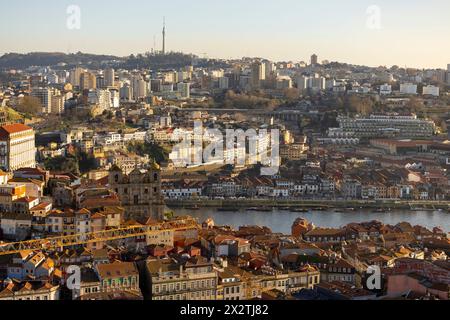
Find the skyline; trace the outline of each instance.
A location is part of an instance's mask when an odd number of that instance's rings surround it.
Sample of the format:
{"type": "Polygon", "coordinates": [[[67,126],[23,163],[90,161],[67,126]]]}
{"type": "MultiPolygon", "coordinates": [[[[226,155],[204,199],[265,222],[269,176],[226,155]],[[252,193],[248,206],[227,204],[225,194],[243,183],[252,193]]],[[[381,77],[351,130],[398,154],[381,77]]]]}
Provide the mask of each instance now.
{"type": "Polygon", "coordinates": [[[259,1],[257,6],[250,2],[243,3],[233,0],[226,3],[213,3],[203,0],[187,5],[179,0],[164,4],[153,1],[131,0],[126,4],[102,0],[91,2],[84,0],[37,3],[20,0],[8,5],[8,17],[0,22],[0,32],[3,42],[0,53],[52,52],[108,54],[123,56],[162,49],[163,16],[166,21],[166,51],[177,51],[220,59],[240,58],[244,56],[261,57],[276,61],[309,61],[310,54],[317,53],[320,61],[325,60],[372,66],[378,65],[425,68],[445,68],[450,61],[446,53],[450,52],[450,42],[444,40],[450,31],[450,21],[445,18],[450,8],[450,3],[437,0],[422,3],[418,1],[398,1],[392,4],[385,0],[379,0],[375,2],[350,0],[343,4],[322,0],[313,4],[302,1],[285,0],[275,3],[269,0],[259,1]],[[66,11],[69,5],[78,5],[81,10],[80,29],[71,30],[67,28],[68,15],[66,11]],[[379,21],[380,29],[367,26],[374,21],[379,21]],[[379,19],[373,9],[374,4],[380,11],[379,19]],[[36,16],[40,17],[36,23],[36,16]]]}
{"type": "MultiPolygon", "coordinates": [[[[308,309],[323,316],[321,309],[306,304],[331,301],[450,301],[450,79],[449,0],[412,1],[362,0],[308,0],[214,1],[108,0],[10,1],[4,3],[0,30],[0,302],[14,301],[139,301],[150,317],[159,310],[169,319],[227,319],[234,316],[256,320],[287,314],[282,301],[300,304],[288,317],[308,309]]],[[[347,307],[345,316],[363,314],[347,307]]],[[[47,317],[64,317],[64,313],[48,312],[47,317]]],[[[130,318],[128,308],[110,308],[121,311],[130,318]]]]}

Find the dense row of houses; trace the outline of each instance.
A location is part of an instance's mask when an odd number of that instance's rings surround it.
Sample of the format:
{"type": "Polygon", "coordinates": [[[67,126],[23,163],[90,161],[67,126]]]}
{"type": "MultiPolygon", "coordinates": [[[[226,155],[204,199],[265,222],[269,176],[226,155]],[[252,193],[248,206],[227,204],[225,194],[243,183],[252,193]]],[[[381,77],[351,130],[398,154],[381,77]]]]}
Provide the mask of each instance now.
{"type": "Polygon", "coordinates": [[[271,178],[267,177],[250,178],[246,177],[242,178],[213,178],[206,181],[187,181],[187,180],[172,182],[163,182],[162,191],[166,198],[175,199],[180,199],[204,197],[274,197],[278,198],[299,196],[306,195],[320,195],[324,196],[333,194],[335,190],[335,186],[333,181],[315,176],[305,176],[303,180],[299,181],[292,181],[278,177],[271,178]]]}
{"type": "Polygon", "coordinates": [[[404,176],[394,174],[387,169],[381,170],[369,170],[356,173],[348,172],[342,178],[320,174],[304,174],[302,178],[298,179],[283,178],[279,176],[251,178],[246,177],[224,178],[206,178],[200,181],[181,180],[175,181],[163,181],[162,192],[167,199],[184,199],[204,197],[222,197],[226,198],[239,197],[260,197],[281,198],[304,197],[316,197],[331,198],[339,196],[348,199],[401,199],[424,200],[445,200],[447,192],[450,187],[448,180],[445,176],[436,174],[421,175],[404,169],[404,176]],[[387,172],[388,176],[382,175],[387,172]]]}

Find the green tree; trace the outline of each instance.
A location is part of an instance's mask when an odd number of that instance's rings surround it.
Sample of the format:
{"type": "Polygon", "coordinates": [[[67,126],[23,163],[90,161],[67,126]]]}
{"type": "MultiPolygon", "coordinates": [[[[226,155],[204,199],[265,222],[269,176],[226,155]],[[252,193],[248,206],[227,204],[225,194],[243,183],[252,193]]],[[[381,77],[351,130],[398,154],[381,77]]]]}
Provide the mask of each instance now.
{"type": "Polygon", "coordinates": [[[52,171],[63,172],[69,172],[79,176],[80,173],[78,159],[74,157],[70,156],[68,157],[59,157],[49,158],[44,161],[45,168],[52,171]]]}
{"type": "Polygon", "coordinates": [[[151,158],[156,162],[160,164],[169,160],[169,151],[161,146],[157,144],[153,144],[145,142],[146,143],[140,142],[131,142],[127,145],[127,149],[129,152],[133,152],[141,156],[147,155],[151,158]]]}

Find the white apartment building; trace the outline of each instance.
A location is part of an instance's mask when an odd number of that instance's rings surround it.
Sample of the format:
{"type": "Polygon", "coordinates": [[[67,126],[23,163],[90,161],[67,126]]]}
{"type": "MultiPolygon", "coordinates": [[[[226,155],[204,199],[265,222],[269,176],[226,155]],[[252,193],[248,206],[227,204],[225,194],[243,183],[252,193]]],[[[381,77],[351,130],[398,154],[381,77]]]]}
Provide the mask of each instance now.
{"type": "Polygon", "coordinates": [[[120,94],[118,90],[116,89],[110,89],[109,92],[110,92],[111,100],[111,107],[114,108],[119,108],[120,106],[120,94]]]}
{"type": "Polygon", "coordinates": [[[387,84],[385,84],[380,86],[380,95],[390,95],[392,92],[392,86],[387,84]]]}
{"type": "Polygon", "coordinates": [[[141,75],[136,75],[132,77],[132,79],[131,83],[133,98],[134,100],[138,100],[147,96],[148,90],[148,83],[144,80],[143,79],[141,75]]]}
{"type": "Polygon", "coordinates": [[[417,94],[417,85],[410,83],[404,83],[400,85],[400,93],[404,94],[408,94],[415,95],[417,94]]]}
{"type": "Polygon", "coordinates": [[[326,80],[325,78],[318,75],[319,74],[315,74],[312,76],[299,76],[297,79],[297,87],[301,90],[311,89],[316,91],[320,90],[324,90],[326,87],[326,80]]]}
{"type": "Polygon", "coordinates": [[[428,95],[438,97],[440,93],[440,88],[436,86],[428,85],[423,87],[423,95],[428,95]]]}
{"type": "Polygon", "coordinates": [[[109,90],[105,90],[98,89],[89,91],[88,96],[88,103],[91,104],[97,105],[101,108],[104,109],[108,109],[112,107],[112,101],[111,94],[109,90]]]}
{"type": "Polygon", "coordinates": [[[30,167],[34,168],[36,165],[36,160],[35,133],[32,128],[22,124],[14,124],[10,125],[7,125],[0,128],[0,167],[7,171],[11,171],[23,168],[30,167]]]}
{"type": "Polygon", "coordinates": [[[339,116],[337,120],[340,124],[340,128],[330,128],[330,137],[364,138],[391,137],[400,137],[411,138],[430,137],[434,135],[436,127],[434,122],[430,120],[418,119],[416,115],[407,115],[403,116],[397,115],[372,115],[368,117],[364,117],[352,118],[344,116],[339,116]]]}

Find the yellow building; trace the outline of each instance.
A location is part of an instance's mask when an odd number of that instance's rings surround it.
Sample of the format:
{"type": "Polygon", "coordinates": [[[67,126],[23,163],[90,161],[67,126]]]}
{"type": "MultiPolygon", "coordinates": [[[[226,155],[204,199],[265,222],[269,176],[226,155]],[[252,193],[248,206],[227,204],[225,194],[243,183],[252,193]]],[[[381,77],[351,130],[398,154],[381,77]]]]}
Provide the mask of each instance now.
{"type": "Polygon", "coordinates": [[[0,212],[12,212],[13,201],[26,197],[26,186],[24,185],[10,185],[6,184],[4,185],[0,185],[0,212]]]}

